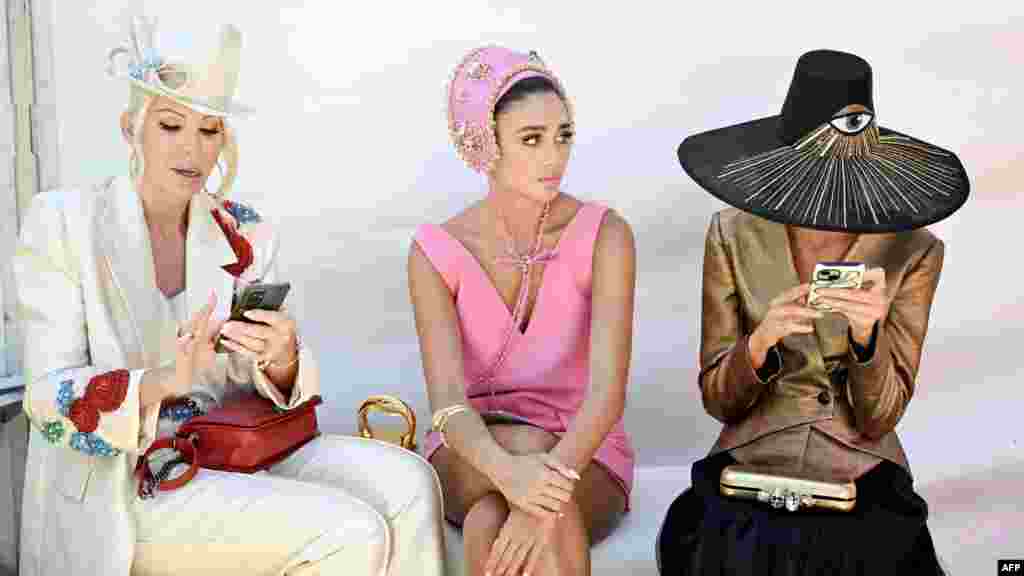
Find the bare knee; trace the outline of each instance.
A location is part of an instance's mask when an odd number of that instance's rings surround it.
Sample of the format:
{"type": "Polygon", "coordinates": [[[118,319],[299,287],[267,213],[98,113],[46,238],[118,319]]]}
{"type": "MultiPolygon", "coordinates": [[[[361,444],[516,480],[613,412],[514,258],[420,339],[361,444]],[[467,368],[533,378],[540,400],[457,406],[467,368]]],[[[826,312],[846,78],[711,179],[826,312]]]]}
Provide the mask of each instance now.
{"type": "Polygon", "coordinates": [[[509,508],[504,498],[499,493],[491,492],[476,501],[465,516],[463,527],[465,573],[475,575],[483,574],[483,570],[489,556],[492,546],[507,518],[509,513],[509,508]]]}
{"type": "Polygon", "coordinates": [[[463,524],[465,516],[478,500],[496,490],[489,479],[452,451],[442,447],[432,455],[430,461],[440,480],[442,490],[445,513],[449,521],[459,525],[463,524]]]}

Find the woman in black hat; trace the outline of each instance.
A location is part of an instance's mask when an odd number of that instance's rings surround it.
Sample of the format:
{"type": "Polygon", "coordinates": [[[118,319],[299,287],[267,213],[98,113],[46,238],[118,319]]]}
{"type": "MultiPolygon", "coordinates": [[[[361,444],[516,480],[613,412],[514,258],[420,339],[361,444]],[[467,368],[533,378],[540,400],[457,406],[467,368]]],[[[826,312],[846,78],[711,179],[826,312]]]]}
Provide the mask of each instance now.
{"type": "Polygon", "coordinates": [[[709,456],[693,465],[691,486],[670,506],[656,544],[661,574],[942,574],[926,523],[927,503],[914,492],[908,462],[894,430],[913,394],[931,306],[943,262],[943,242],[923,228],[950,215],[965,202],[969,188],[966,173],[954,153],[876,125],[869,64],[857,56],[833,51],[813,51],[800,57],[782,114],[689,137],[678,148],[679,159],[687,173],[709,192],[732,206],[713,215],[707,236],[704,260],[700,386],[706,411],[725,425],[709,456]],[[822,509],[800,492],[765,492],[762,501],[722,495],[722,470],[735,464],[778,478],[814,479],[832,484],[854,483],[856,500],[851,511],[822,509]],[[817,289],[814,307],[806,305],[816,263],[841,261],[865,264],[862,287],[817,289]]]}

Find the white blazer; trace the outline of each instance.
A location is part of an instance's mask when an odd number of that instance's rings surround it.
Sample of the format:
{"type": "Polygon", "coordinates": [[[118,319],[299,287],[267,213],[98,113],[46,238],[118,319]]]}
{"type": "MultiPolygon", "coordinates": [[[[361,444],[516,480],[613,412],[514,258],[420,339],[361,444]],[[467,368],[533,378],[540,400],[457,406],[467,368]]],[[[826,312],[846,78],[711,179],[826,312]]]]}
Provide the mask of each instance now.
{"type": "MultiPolygon", "coordinates": [[[[26,388],[24,407],[32,425],[26,469],[21,538],[21,576],[129,576],[136,537],[132,500],[137,497],[133,471],[138,457],[155,439],[159,407],[139,408],[139,385],[143,372],[173,362],[176,324],[156,284],[151,247],[140,199],[129,178],[120,176],[92,188],[51,191],[36,196],[26,215],[13,261],[26,388]],[[130,369],[128,394],[118,409],[101,413],[98,427],[88,435],[77,430],[68,415],[68,404],[84,394],[92,376],[119,369],[130,369]]],[[[275,281],[277,245],[275,232],[250,209],[240,204],[225,205],[203,192],[192,198],[186,245],[186,301],[190,314],[202,307],[212,290],[217,294],[219,313],[226,313],[236,289],[251,280],[275,281]],[[228,218],[253,248],[253,262],[237,279],[221,267],[236,262],[235,252],[210,211],[215,209],[228,218]]],[[[313,355],[304,347],[300,352],[298,377],[290,398],[285,398],[252,362],[237,354],[218,355],[218,367],[207,385],[222,393],[231,388],[252,388],[284,409],[296,406],[319,392],[319,379],[313,355]]]]}

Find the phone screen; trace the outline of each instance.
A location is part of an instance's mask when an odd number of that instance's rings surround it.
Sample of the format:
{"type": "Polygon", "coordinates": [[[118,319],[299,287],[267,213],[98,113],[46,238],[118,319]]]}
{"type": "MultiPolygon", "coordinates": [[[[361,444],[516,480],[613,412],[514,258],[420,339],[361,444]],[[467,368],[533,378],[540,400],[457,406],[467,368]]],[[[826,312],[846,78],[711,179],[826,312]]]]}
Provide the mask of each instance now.
{"type": "Polygon", "coordinates": [[[242,315],[245,311],[257,309],[275,311],[280,309],[290,288],[290,283],[270,284],[257,283],[248,285],[239,296],[232,311],[231,319],[241,321],[252,321],[242,315]]]}
{"type": "MultiPolygon", "coordinates": [[[[269,284],[255,283],[245,287],[241,293],[236,295],[229,320],[260,324],[244,316],[244,312],[257,309],[275,311],[280,309],[290,289],[290,283],[269,284]]],[[[215,351],[219,353],[226,353],[230,351],[222,345],[218,335],[215,351]]]]}

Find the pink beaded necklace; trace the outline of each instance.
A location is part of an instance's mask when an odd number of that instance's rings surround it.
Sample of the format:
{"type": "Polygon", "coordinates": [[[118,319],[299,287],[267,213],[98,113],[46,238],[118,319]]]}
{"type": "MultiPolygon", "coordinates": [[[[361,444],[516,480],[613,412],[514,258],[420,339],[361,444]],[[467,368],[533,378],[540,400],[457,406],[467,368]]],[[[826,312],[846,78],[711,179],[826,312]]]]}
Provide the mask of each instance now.
{"type": "Polygon", "coordinates": [[[502,344],[494,363],[477,378],[478,384],[488,383],[489,397],[494,397],[493,385],[495,376],[507,357],[514,330],[519,328],[528,298],[534,264],[550,262],[558,255],[556,250],[543,250],[543,240],[544,226],[550,211],[552,200],[544,204],[539,220],[536,237],[532,249],[525,253],[519,253],[516,249],[502,213],[498,213],[499,231],[505,238],[507,257],[499,257],[495,261],[502,264],[509,264],[519,268],[522,275],[518,294],[502,344]]]}

